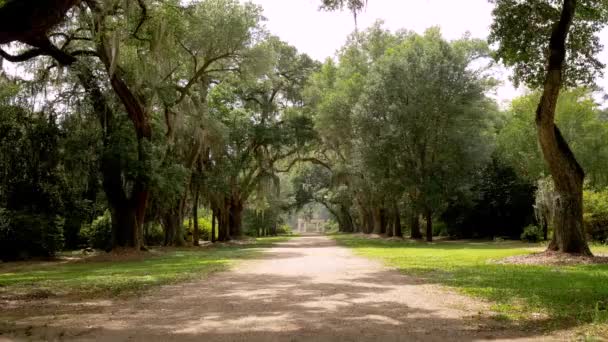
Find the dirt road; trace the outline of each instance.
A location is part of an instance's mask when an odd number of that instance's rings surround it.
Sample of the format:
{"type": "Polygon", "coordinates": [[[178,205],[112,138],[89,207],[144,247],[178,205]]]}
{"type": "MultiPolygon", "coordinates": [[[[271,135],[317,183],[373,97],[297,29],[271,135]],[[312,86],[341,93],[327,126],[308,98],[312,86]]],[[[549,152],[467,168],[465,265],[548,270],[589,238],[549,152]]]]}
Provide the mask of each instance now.
{"type": "Polygon", "coordinates": [[[556,336],[548,337],[524,331],[491,318],[488,305],[387,268],[378,263],[355,255],[348,249],[338,246],[332,239],[322,236],[306,236],[293,239],[264,251],[263,257],[241,263],[238,267],[228,272],[218,273],[204,280],[160,288],[140,298],[72,303],[47,303],[28,317],[21,319],[11,335],[0,335],[0,340],[52,340],[106,341],[408,341],[555,340],[556,336]]]}

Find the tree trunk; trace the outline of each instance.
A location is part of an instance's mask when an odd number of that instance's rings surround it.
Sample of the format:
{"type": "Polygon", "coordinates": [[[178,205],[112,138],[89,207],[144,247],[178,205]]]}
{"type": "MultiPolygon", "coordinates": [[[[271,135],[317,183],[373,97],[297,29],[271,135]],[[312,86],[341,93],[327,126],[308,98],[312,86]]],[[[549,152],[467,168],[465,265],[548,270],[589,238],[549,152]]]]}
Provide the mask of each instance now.
{"type": "Polygon", "coordinates": [[[428,242],[432,242],[433,240],[433,231],[432,214],[431,210],[426,210],[425,214],[426,224],[426,241],[428,242]]]}
{"type": "Polygon", "coordinates": [[[230,235],[233,237],[239,237],[243,235],[242,228],[242,216],[244,207],[242,202],[238,200],[233,200],[230,206],[230,235]]]}
{"type": "Polygon", "coordinates": [[[379,211],[380,216],[381,234],[385,234],[387,233],[387,229],[388,223],[386,210],[383,208],[382,207],[379,211]]]}
{"type": "Polygon", "coordinates": [[[394,215],[388,215],[388,212],[385,216],[386,226],[386,236],[389,237],[393,237],[394,235],[394,215]]]}
{"type": "Polygon", "coordinates": [[[218,210],[218,223],[219,241],[230,241],[229,221],[230,201],[226,198],[223,203],[223,207],[218,210]]]}
{"type": "Polygon", "coordinates": [[[381,213],[380,209],[376,208],[372,209],[373,213],[372,212],[373,218],[372,216],[373,222],[373,228],[372,233],[375,234],[381,234],[382,232],[382,222],[381,213]]]}
{"type": "Polygon", "coordinates": [[[211,232],[211,242],[214,243],[216,242],[216,215],[216,210],[214,209],[212,209],[212,213],[211,232]]]}
{"type": "Polygon", "coordinates": [[[217,221],[218,237],[218,241],[222,241],[222,242],[227,240],[226,226],[224,220],[225,215],[224,214],[224,208],[217,208],[217,221]]]}
{"type": "Polygon", "coordinates": [[[413,208],[412,207],[412,211],[410,219],[411,239],[421,239],[422,235],[420,229],[420,221],[418,212],[413,208]]]}
{"type": "Polygon", "coordinates": [[[399,237],[403,237],[400,214],[399,209],[396,203],[395,202],[394,209],[394,216],[395,214],[394,221],[394,236],[399,237]]]}
{"type": "Polygon", "coordinates": [[[537,109],[536,120],[538,138],[544,158],[552,175],[558,197],[556,201],[555,214],[552,222],[554,230],[553,238],[548,249],[568,253],[591,255],[585,236],[582,222],[583,216],[582,190],[584,178],[584,172],[575,157],[554,121],[557,102],[562,84],[563,70],[566,54],[566,42],[576,10],[577,0],[564,0],[560,21],[554,26],[549,47],[550,52],[546,77],[542,96],[537,109]]]}
{"type": "Polygon", "coordinates": [[[195,246],[199,246],[199,234],[198,215],[199,193],[198,188],[195,187],[195,192],[193,201],[192,214],[193,225],[193,229],[192,234],[193,232],[193,245],[195,246]]]}
{"type": "Polygon", "coordinates": [[[342,232],[346,232],[348,233],[353,232],[353,221],[350,213],[348,209],[344,205],[340,205],[340,214],[341,218],[339,221],[340,227],[340,231],[342,232]]]}
{"type": "Polygon", "coordinates": [[[165,233],[165,238],[164,245],[169,246],[176,245],[176,243],[179,239],[178,235],[179,235],[181,230],[177,227],[180,225],[180,216],[176,208],[166,212],[163,218],[163,226],[165,233]]]}
{"type": "Polygon", "coordinates": [[[139,242],[136,237],[137,233],[137,225],[135,212],[135,208],[127,206],[111,206],[112,226],[112,247],[114,248],[118,247],[139,248],[139,242]]]}
{"type": "Polygon", "coordinates": [[[542,226],[543,232],[543,237],[544,241],[547,241],[548,239],[548,222],[547,224],[546,220],[543,220],[542,226]]]}

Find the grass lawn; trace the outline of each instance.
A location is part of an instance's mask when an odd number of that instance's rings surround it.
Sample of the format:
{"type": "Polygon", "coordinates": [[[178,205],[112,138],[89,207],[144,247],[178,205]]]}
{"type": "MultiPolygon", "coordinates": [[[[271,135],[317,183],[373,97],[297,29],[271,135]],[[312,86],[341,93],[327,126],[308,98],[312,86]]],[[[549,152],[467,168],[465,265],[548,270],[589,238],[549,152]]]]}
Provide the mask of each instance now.
{"type": "Polygon", "coordinates": [[[24,263],[22,268],[19,263],[0,266],[0,298],[39,298],[60,295],[87,297],[114,295],[132,295],[155,286],[183,281],[204,276],[210,273],[227,269],[236,261],[258,256],[261,247],[267,247],[273,243],[290,239],[287,237],[275,237],[271,238],[260,238],[244,245],[234,245],[194,248],[152,250],[149,256],[133,261],[89,261],[58,263],[24,263]]]}
{"type": "MultiPolygon", "coordinates": [[[[522,322],[551,329],[584,325],[593,329],[598,334],[608,333],[608,312],[605,307],[608,303],[608,265],[548,266],[510,265],[494,264],[491,260],[534,252],[532,248],[541,246],[515,242],[455,242],[447,241],[430,244],[419,242],[370,239],[353,235],[335,235],[334,238],[341,244],[355,250],[358,255],[382,260],[388,265],[396,268],[405,273],[422,278],[430,282],[450,286],[467,294],[492,301],[494,310],[498,312],[500,318],[522,322]]],[[[593,253],[608,253],[608,246],[593,246],[593,253]]]]}

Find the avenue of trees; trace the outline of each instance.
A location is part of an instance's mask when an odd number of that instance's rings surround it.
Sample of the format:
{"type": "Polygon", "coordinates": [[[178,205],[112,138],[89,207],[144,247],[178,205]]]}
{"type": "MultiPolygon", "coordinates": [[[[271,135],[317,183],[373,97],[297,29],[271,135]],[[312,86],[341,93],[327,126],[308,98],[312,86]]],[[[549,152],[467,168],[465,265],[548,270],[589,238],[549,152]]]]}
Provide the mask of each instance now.
{"type": "MultiPolygon", "coordinates": [[[[326,207],[341,231],[405,236],[432,241],[434,235],[485,238],[519,238],[526,227],[538,226],[552,250],[590,255],[587,240],[608,238],[608,171],[608,114],[596,102],[594,81],[605,69],[596,57],[601,48],[596,34],[608,23],[608,4],[599,0],[495,0],[494,22],[488,41],[467,37],[448,42],[434,26],[421,33],[385,30],[381,22],[352,34],[334,58],[319,63],[263,29],[262,8],[251,3],[232,0],[179,1],[53,0],[40,7],[29,0],[0,2],[0,56],[18,70],[0,75],[0,247],[2,259],[48,254],[93,243],[96,247],[145,249],[145,245],[197,245],[200,239],[225,241],[245,235],[277,234],[287,215],[314,203],[326,207]],[[528,86],[529,92],[502,109],[489,95],[498,84],[490,75],[494,60],[514,69],[514,82],[528,86]]],[[[324,0],[321,9],[360,11],[366,2],[324,0]]]]}

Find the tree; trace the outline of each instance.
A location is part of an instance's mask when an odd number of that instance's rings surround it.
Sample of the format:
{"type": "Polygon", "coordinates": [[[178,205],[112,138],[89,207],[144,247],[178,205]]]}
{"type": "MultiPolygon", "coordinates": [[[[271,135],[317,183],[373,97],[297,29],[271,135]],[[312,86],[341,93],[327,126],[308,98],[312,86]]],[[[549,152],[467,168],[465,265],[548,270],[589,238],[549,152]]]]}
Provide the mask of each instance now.
{"type": "Polygon", "coordinates": [[[356,134],[362,138],[358,148],[364,167],[374,185],[380,189],[378,193],[386,195],[394,191],[389,201],[394,202],[402,192],[411,194],[410,199],[425,217],[427,241],[431,241],[433,230],[432,223],[433,217],[445,203],[447,198],[459,187],[472,171],[484,163],[489,155],[484,133],[488,130],[487,114],[491,108],[483,93],[486,86],[485,80],[473,71],[470,64],[484,47],[473,41],[460,41],[449,43],[442,39],[439,29],[426,30],[424,35],[410,34],[373,66],[355,112],[357,125],[356,134]]]}
{"type": "Polygon", "coordinates": [[[559,129],[555,124],[555,113],[557,103],[562,87],[579,83],[591,83],[602,67],[595,57],[600,48],[597,34],[608,21],[608,5],[605,1],[589,0],[565,0],[560,2],[544,0],[525,1],[495,0],[494,21],[491,30],[490,41],[498,43],[497,58],[515,69],[514,79],[517,84],[521,81],[532,87],[542,88],[542,95],[536,113],[536,122],[538,138],[545,161],[553,178],[558,196],[556,204],[553,226],[555,230],[553,238],[548,248],[560,252],[592,255],[584,235],[582,219],[582,191],[585,174],[559,129]]]}
{"type": "MultiPolygon", "coordinates": [[[[564,137],[586,174],[586,185],[596,189],[601,189],[608,185],[608,181],[604,166],[608,161],[608,147],[605,143],[608,138],[608,124],[602,117],[602,113],[595,101],[591,91],[586,88],[578,88],[564,91],[557,102],[555,120],[560,127],[564,137]]],[[[497,138],[497,150],[499,157],[515,169],[520,176],[534,183],[549,173],[543,159],[539,145],[529,143],[535,140],[536,133],[534,125],[529,125],[533,120],[540,95],[537,91],[527,95],[514,99],[506,113],[504,126],[500,128],[497,138]]]]}

